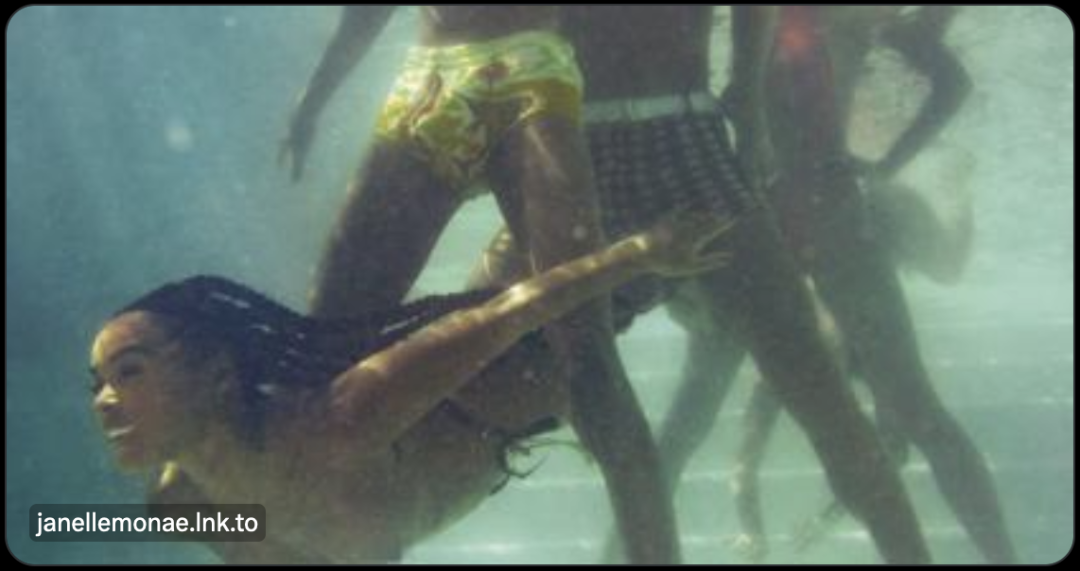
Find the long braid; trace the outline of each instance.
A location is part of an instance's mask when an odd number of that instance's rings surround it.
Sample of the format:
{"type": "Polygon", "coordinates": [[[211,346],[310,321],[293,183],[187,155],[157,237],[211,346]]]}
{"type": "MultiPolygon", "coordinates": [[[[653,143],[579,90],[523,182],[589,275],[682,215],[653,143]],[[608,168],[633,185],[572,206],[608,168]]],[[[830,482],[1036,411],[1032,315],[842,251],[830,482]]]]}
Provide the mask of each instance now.
{"type": "Polygon", "coordinates": [[[328,382],[365,356],[389,346],[443,315],[481,303],[497,294],[497,290],[484,290],[425,298],[411,303],[349,319],[318,319],[302,315],[248,287],[224,278],[213,276],[197,276],[156,289],[118,312],[141,310],[169,316],[182,322],[189,343],[224,344],[234,358],[240,384],[240,415],[235,420],[239,436],[252,446],[261,448],[266,407],[275,386],[303,384],[312,386],[328,382]]]}

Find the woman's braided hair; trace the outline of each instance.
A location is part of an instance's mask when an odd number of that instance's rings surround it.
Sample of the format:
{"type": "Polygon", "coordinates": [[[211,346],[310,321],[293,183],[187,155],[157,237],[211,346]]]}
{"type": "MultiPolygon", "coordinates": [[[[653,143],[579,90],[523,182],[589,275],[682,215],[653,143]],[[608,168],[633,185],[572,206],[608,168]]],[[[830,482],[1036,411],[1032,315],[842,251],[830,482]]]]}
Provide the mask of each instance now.
{"type": "Polygon", "coordinates": [[[149,293],[117,312],[144,311],[167,317],[176,324],[180,340],[191,355],[208,355],[223,348],[234,360],[240,385],[240,412],[234,419],[234,428],[242,440],[256,448],[262,447],[266,406],[275,386],[326,384],[364,357],[389,346],[443,315],[481,303],[495,295],[497,290],[483,290],[440,296],[429,296],[417,301],[347,319],[324,319],[305,316],[239,283],[218,276],[197,276],[167,284],[149,293]]]}

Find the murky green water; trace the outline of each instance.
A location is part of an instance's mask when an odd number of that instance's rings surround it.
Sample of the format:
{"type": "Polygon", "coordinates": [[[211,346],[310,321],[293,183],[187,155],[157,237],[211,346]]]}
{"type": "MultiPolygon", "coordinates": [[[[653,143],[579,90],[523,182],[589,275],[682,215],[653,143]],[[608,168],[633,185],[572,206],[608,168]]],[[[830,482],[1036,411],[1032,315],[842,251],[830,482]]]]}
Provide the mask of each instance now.
{"type": "MultiPolygon", "coordinates": [[[[180,544],[32,543],[24,533],[29,505],[37,503],[138,503],[143,482],[116,474],[89,410],[85,367],[88,340],[109,311],[155,284],[194,273],[220,273],[246,281],[299,308],[324,236],[412,29],[408,12],[394,22],[374,55],[360,67],[329,108],[303,185],[293,187],[273,162],[294,94],[305,80],[337,18],[333,8],[273,7],[37,7],[16,12],[7,29],[6,511],[9,549],[21,561],[40,563],[162,563],[214,561],[200,546],[180,544]]],[[[990,459],[1021,557],[1028,562],[1055,562],[1071,549],[1074,533],[1073,306],[1074,204],[1073,31],[1063,13],[1048,7],[968,7],[950,36],[976,81],[975,93],[937,147],[908,174],[912,185],[943,193],[949,184],[967,184],[978,198],[976,256],[962,285],[946,289],[913,277],[906,283],[924,349],[941,394],[990,459]],[[975,159],[969,173],[957,175],[957,157],[975,159]]],[[[569,447],[555,447],[535,476],[512,485],[454,528],[411,551],[408,562],[594,562],[610,521],[597,470],[569,447]]],[[[763,485],[776,562],[871,562],[877,559],[861,527],[846,519],[816,549],[799,555],[791,547],[791,532],[825,497],[825,482],[801,434],[785,420],[765,468],[763,485]]],[[[744,372],[712,436],[691,466],[677,503],[688,562],[735,562],[727,541],[737,528],[726,483],[752,370],[744,372]]],[[[661,310],[642,319],[619,343],[649,420],[657,421],[666,410],[682,361],[683,335],[661,310]]],[[[471,202],[456,218],[416,288],[422,293],[457,290],[500,219],[491,200],[471,202]]],[[[905,474],[938,562],[980,561],[928,478],[925,462],[916,455],[905,474]]]]}

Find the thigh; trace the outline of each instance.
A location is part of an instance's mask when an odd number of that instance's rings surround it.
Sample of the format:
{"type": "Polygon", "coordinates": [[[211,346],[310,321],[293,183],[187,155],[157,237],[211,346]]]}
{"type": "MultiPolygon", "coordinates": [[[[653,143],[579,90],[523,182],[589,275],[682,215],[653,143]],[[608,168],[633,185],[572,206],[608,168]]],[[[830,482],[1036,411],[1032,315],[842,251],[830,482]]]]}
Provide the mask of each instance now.
{"type": "Polygon", "coordinates": [[[580,127],[566,118],[541,116],[529,120],[511,129],[493,153],[489,172],[496,196],[514,239],[529,256],[537,269],[545,269],[560,262],[595,251],[606,243],[600,223],[599,208],[588,150],[580,127]]]}
{"type": "Polygon", "coordinates": [[[350,185],[345,204],[324,249],[313,294],[312,311],[317,315],[342,317],[399,302],[412,286],[427,260],[437,240],[460,203],[458,196],[450,187],[433,176],[426,163],[413,156],[403,145],[379,142],[373,148],[350,185]]]}
{"type": "Polygon", "coordinates": [[[733,252],[731,265],[701,277],[714,306],[728,319],[738,338],[753,356],[759,369],[777,396],[801,422],[809,422],[823,430],[830,430],[829,409],[836,406],[854,407],[853,397],[842,382],[837,364],[828,350],[821,334],[809,292],[781,239],[770,210],[762,206],[746,213],[731,233],[725,246],[733,252]]]}
{"type": "Polygon", "coordinates": [[[671,411],[667,416],[665,431],[670,426],[679,427],[689,434],[670,436],[674,438],[687,438],[696,433],[702,439],[713,425],[746,354],[743,346],[721,308],[715,307],[702,280],[691,279],[683,281],[665,303],[669,316],[687,332],[687,349],[682,376],[671,411]],[[696,431],[686,428],[700,426],[696,431]]]}
{"type": "Polygon", "coordinates": [[[727,266],[700,278],[713,306],[725,316],[747,344],[749,349],[754,350],[755,338],[771,338],[775,341],[787,337],[784,333],[795,328],[800,331],[817,329],[816,318],[806,285],[796,268],[794,260],[782,241],[771,210],[765,206],[745,212],[720,247],[732,253],[731,261],[727,266]]]}
{"type": "Polygon", "coordinates": [[[899,278],[890,258],[873,236],[852,235],[846,240],[836,239],[829,247],[830,255],[822,257],[813,271],[820,293],[832,312],[858,364],[862,376],[875,395],[904,418],[913,419],[937,412],[941,409],[919,349],[915,329],[899,278]]]}

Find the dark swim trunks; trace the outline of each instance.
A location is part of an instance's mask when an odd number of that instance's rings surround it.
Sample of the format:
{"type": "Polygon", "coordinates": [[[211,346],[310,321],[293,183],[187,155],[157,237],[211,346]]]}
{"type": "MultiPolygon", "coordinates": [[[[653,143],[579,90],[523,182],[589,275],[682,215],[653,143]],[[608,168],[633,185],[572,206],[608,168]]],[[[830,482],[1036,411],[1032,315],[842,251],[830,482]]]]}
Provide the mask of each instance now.
{"type": "MultiPolygon", "coordinates": [[[[717,100],[708,93],[588,103],[585,109],[585,122],[605,229],[611,241],[648,228],[675,209],[709,210],[721,217],[737,219],[749,210],[761,205],[762,201],[747,183],[737,163],[729,140],[726,117],[717,100]]],[[[628,326],[634,315],[645,312],[666,299],[676,286],[672,281],[650,276],[642,278],[615,291],[613,297],[617,329],[628,326]]]]}

